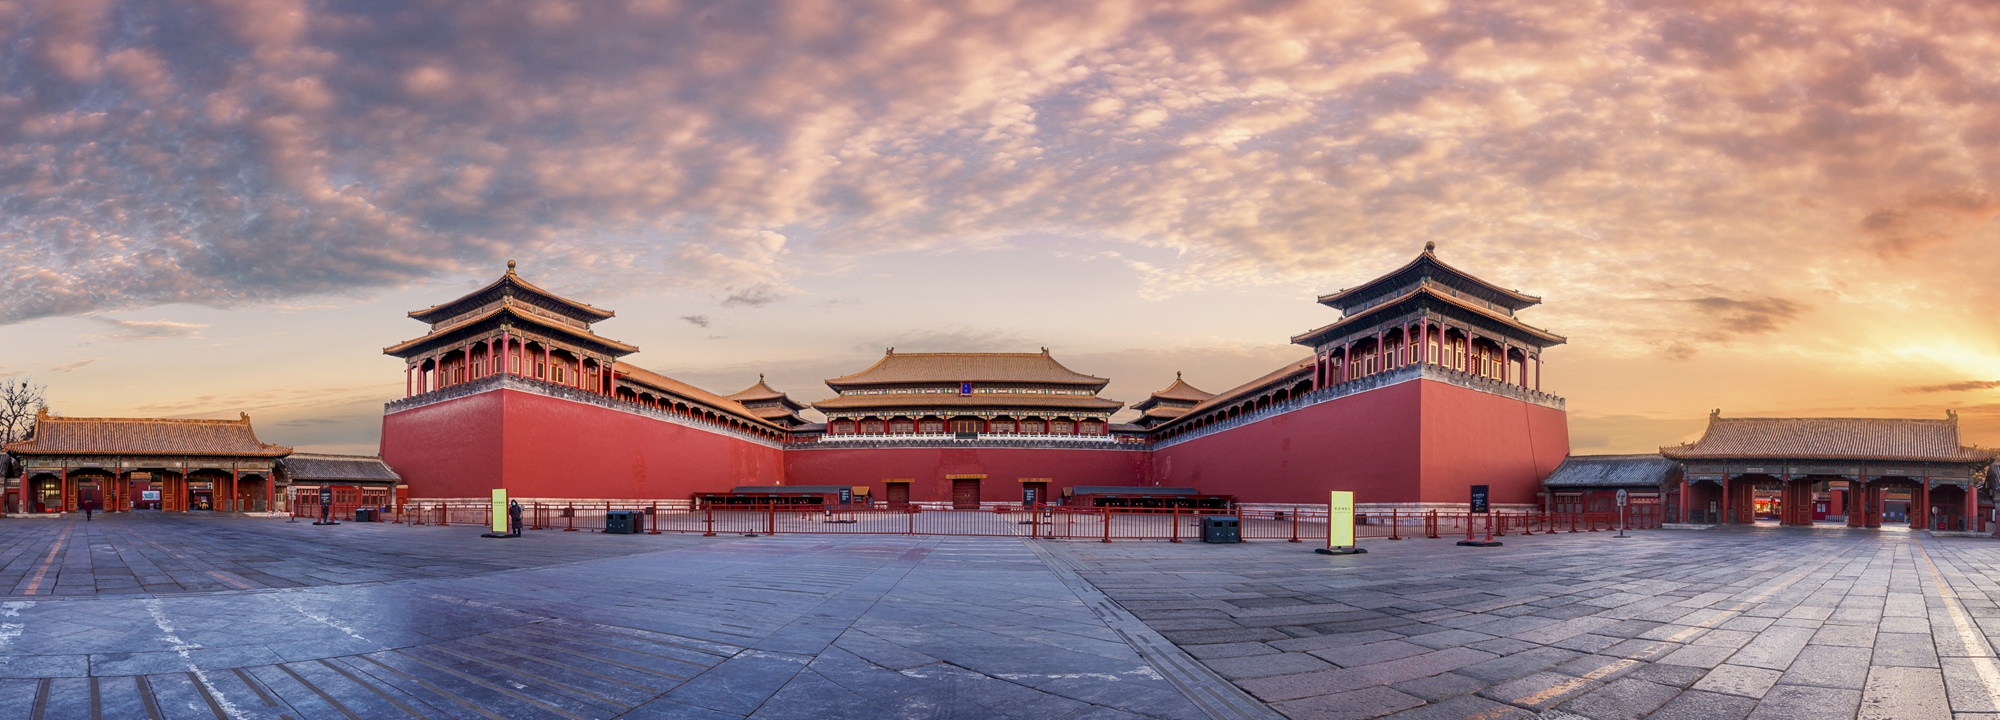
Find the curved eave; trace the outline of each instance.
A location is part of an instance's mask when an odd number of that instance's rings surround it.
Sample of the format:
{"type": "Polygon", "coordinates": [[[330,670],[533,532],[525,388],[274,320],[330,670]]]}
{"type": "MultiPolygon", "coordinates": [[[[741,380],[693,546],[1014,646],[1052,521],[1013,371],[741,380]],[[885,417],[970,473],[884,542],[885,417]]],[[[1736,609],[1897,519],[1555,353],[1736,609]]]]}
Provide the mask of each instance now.
{"type": "Polygon", "coordinates": [[[866,377],[881,369],[890,359],[899,357],[907,359],[914,355],[1009,356],[1027,357],[1032,354],[996,353],[917,353],[901,355],[885,355],[863,371],[825,380],[825,384],[837,392],[850,387],[862,387],[902,385],[956,384],[962,382],[989,383],[1023,383],[1085,387],[1100,390],[1109,383],[1109,379],[1083,374],[1068,368],[1052,358],[1048,358],[1050,362],[1072,377],[1064,379],[1049,379],[1023,380],[1010,378],[974,377],[874,380],[866,377]]]}
{"type": "Polygon", "coordinates": [[[275,446],[256,451],[209,452],[158,450],[104,449],[70,450],[43,450],[22,446],[33,442],[27,443],[14,443],[4,446],[5,452],[26,455],[51,456],[74,456],[97,455],[198,457],[239,458],[280,458],[289,456],[293,449],[275,446]]]}
{"type": "Polygon", "coordinates": [[[1971,451],[1952,457],[1924,456],[1903,456],[1868,454],[1719,454],[1702,452],[1686,446],[1660,447],[1660,455],[1679,462],[1724,462],[1732,460],[1775,461],[1796,461],[1835,460],[1847,462],[1918,462],[1960,464],[1991,462],[1995,460],[1993,454],[1971,451]]]}
{"type": "Polygon", "coordinates": [[[1328,325],[1291,337],[1291,343],[1313,347],[1316,338],[1322,338],[1345,327],[1369,324],[1364,321],[1399,304],[1421,296],[1436,299],[1523,332],[1552,346],[1566,343],[1568,338],[1523,323],[1514,318],[1452,296],[1434,292],[1425,287],[1420,287],[1405,294],[1379,304],[1360,314],[1344,318],[1328,325]]]}
{"type": "Polygon", "coordinates": [[[382,354],[401,357],[400,353],[404,353],[429,341],[447,334],[496,317],[504,313],[514,319],[550,330],[557,331],[598,343],[607,348],[624,353],[633,353],[638,351],[637,347],[599,336],[588,331],[557,323],[535,315],[518,311],[511,306],[504,304],[487,312],[417,338],[385,348],[382,354]]]}
{"type": "Polygon", "coordinates": [[[1503,297],[1528,306],[1542,303],[1542,298],[1498,286],[1452,266],[1437,258],[1433,251],[1426,250],[1410,262],[1363,284],[1318,297],[1317,302],[1331,305],[1385,285],[1390,279],[1415,268],[1427,260],[1436,266],[1503,297]]]}
{"type": "Polygon", "coordinates": [[[1314,362],[1313,358],[1306,358],[1213,397],[1186,410],[1182,413],[1155,426],[1155,430],[1163,429],[1206,413],[1212,409],[1233,405],[1245,398],[1257,396],[1264,390],[1274,390],[1294,384],[1303,377],[1309,376],[1314,362]]]}
{"type": "Polygon", "coordinates": [[[547,298],[579,312],[600,319],[607,319],[615,316],[614,312],[600,309],[562,297],[539,287],[519,277],[511,268],[505,275],[490,284],[451,301],[408,313],[409,317],[426,322],[433,322],[431,318],[441,314],[446,310],[466,302],[473,298],[496,289],[510,281],[522,289],[547,298]]]}
{"type": "Polygon", "coordinates": [[[812,403],[813,408],[823,411],[849,411],[879,409],[904,410],[914,408],[1017,408],[1026,410],[1115,411],[1124,407],[1123,403],[1112,399],[1079,397],[1034,399],[1030,396],[994,395],[990,396],[922,395],[855,396],[836,398],[812,403]]]}

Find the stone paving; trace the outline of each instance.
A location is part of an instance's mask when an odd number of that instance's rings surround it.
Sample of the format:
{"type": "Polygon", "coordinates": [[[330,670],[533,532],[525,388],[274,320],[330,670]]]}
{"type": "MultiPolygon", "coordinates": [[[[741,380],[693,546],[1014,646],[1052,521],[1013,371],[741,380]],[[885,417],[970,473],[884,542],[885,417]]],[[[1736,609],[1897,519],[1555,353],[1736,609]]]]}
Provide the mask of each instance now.
{"type": "Polygon", "coordinates": [[[1070,543],[1085,579],[1224,677],[1294,718],[1895,718],[2000,718],[2000,667],[1992,649],[2000,634],[2000,543],[1989,539],[1936,539],[1903,531],[1759,527],[1699,532],[1651,531],[1620,540],[1606,533],[1505,538],[1505,548],[1459,548],[1446,539],[1371,543],[1366,555],[1325,557],[1282,543],[1224,546],[1070,543]]]}
{"type": "Polygon", "coordinates": [[[477,527],[437,529],[450,531],[424,534],[424,542],[409,544],[406,532],[425,529],[352,522],[327,526],[196,512],[186,513],[139,512],[102,514],[87,522],[78,513],[64,519],[0,519],[0,594],[29,596],[136,595],[317,586],[465,575],[658,550],[660,545],[637,542],[607,543],[589,533],[543,533],[542,543],[505,545],[481,539],[477,527]]]}
{"type": "Polygon", "coordinates": [[[488,718],[1278,718],[1948,718],[2000,720],[2000,665],[1988,633],[2000,638],[2000,542],[1885,531],[1777,529],[1508,537],[1505,548],[1457,548],[1448,540],[1374,541],[1368,555],[1329,557],[1283,541],[1230,545],[891,536],[620,536],[542,531],[517,540],[480,540],[477,529],[350,524],[328,529],[257,518],[130,516],[109,521],[0,521],[0,563],[12,595],[0,599],[0,718],[488,718]]]}
{"type": "MultiPolygon", "coordinates": [[[[1097,612],[1029,543],[1006,538],[612,536],[544,531],[509,540],[477,539],[478,529],[354,525],[323,537],[329,549],[398,545],[417,555],[441,556],[453,548],[488,554],[482,563],[524,565],[581,542],[653,552],[444,577],[310,587],[126,596],[16,596],[0,601],[0,718],[614,718],[828,718],[833,717],[1206,718],[1205,712],[1097,612]]],[[[183,524],[137,524],[131,538],[175,545],[144,530],[238,532],[251,545],[296,541],[304,532],[281,521],[220,518],[183,524]]],[[[51,532],[50,520],[0,523],[0,536],[51,532]]]]}

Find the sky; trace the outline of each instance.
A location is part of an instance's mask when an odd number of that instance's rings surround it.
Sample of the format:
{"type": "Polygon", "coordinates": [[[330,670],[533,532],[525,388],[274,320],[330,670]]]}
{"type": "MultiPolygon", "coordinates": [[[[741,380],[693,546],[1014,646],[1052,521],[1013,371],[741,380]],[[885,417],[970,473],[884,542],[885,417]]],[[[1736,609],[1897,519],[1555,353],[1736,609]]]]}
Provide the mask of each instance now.
{"type": "Polygon", "coordinates": [[[1134,403],[1182,373],[1196,387],[1220,392],[1311,353],[1286,339],[1338,317],[1312,298],[1395,269],[1433,241],[1446,262],[1546,301],[1521,317],[1570,339],[1545,354],[1543,389],[1567,397],[1574,453],[1641,452],[1698,437],[1708,415],[1961,417],[1965,442],[2000,446],[2000,222],[2000,5],[1960,2],[1183,2],[701,2],[689,0],[454,2],[0,0],[0,375],[46,383],[52,408],[69,416],[253,417],[261,439],[310,450],[373,452],[384,402],[401,396],[402,366],[380,349],[423,333],[406,314],[491,282],[512,258],[531,282],[619,313],[597,329],[642,349],[631,362],[726,394],[767,378],[802,401],[831,396],[822,380],[863,369],[891,345],[901,351],[1050,351],[1072,369],[1112,379],[1105,396],[1134,403]]]}

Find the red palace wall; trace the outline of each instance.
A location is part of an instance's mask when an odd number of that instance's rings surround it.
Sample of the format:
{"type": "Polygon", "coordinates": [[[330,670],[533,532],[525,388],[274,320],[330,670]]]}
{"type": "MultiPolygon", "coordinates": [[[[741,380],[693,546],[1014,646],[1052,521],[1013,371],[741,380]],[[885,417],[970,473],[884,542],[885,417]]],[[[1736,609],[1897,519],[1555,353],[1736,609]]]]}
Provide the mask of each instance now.
{"type": "Polygon", "coordinates": [[[412,498],[487,497],[494,488],[505,487],[511,496],[638,499],[686,499],[695,493],[746,485],[780,485],[784,468],[782,450],[728,434],[695,428],[635,413],[514,390],[499,389],[384,415],[382,458],[409,484],[412,498]]]}
{"type": "Polygon", "coordinates": [[[1164,486],[1192,486],[1203,492],[1234,494],[1240,503],[1325,503],[1328,490],[1350,490],[1359,503],[1466,503],[1470,484],[1489,484],[1494,503],[1535,503],[1540,482],[1569,452],[1565,412],[1435,381],[1416,379],[1332,400],[1154,451],[1152,481],[1164,486]]]}
{"type": "Polygon", "coordinates": [[[1146,451],[1131,449],[971,448],[838,448],[794,446],[785,452],[786,485],[867,485],[873,498],[886,498],[885,478],[911,478],[910,501],[951,501],[952,482],[946,478],[950,475],[986,475],[980,486],[982,502],[1021,503],[1021,478],[1049,478],[1048,489],[1052,496],[1060,497],[1062,488],[1076,486],[1137,486],[1146,470],[1146,451]]]}
{"type": "Polygon", "coordinates": [[[1112,449],[771,446],[631,412],[516,390],[497,389],[384,415],[382,458],[403,477],[413,498],[483,498],[498,486],[521,498],[677,499],[747,485],[866,485],[875,498],[886,498],[885,478],[911,478],[911,501],[951,500],[950,475],[983,475],[982,502],[1020,502],[1020,478],[1048,478],[1052,496],[1071,486],[1187,486],[1253,503],[1323,503],[1328,490],[1351,490],[1362,503],[1465,503],[1472,484],[1488,484],[1495,503],[1535,503],[1540,481],[1568,454],[1566,415],[1560,410],[1433,380],[1413,379],[1320,403],[1154,451],[1112,449]]]}

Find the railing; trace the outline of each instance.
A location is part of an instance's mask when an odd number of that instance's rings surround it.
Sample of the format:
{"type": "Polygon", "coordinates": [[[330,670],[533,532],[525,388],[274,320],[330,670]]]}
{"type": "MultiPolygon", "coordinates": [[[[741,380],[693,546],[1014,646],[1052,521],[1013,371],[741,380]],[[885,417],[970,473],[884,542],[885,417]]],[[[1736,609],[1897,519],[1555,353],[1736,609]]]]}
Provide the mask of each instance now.
{"type": "MultiPolygon", "coordinates": [[[[381,521],[391,521],[394,516],[394,509],[379,503],[345,502],[333,502],[329,518],[340,521],[353,521],[356,509],[375,509],[384,511],[381,515],[381,521]]],[[[315,496],[309,499],[296,499],[291,503],[290,514],[293,518],[317,521],[320,517],[321,507],[315,496]]]]}
{"type": "MultiPolygon", "coordinates": [[[[1237,516],[1242,540],[1325,543],[1328,533],[1327,511],[1323,507],[1299,506],[1288,510],[1270,509],[1080,508],[1011,505],[979,510],[946,510],[857,506],[745,505],[690,507],[627,502],[539,503],[523,504],[522,530],[603,531],[610,511],[640,511],[638,532],[699,534],[704,536],[794,534],[982,536],[1113,541],[1118,540],[1200,541],[1203,516],[1237,516]]],[[[1355,537],[1388,539],[1441,538],[1490,530],[1496,536],[1618,530],[1621,520],[1616,512],[1558,513],[1493,512],[1487,513],[1394,510],[1355,515],[1355,537]]],[[[490,526],[492,507],[486,502],[412,502],[394,520],[409,525],[454,525],[490,526]]],[[[1627,529],[1658,529],[1661,521],[1657,512],[1634,512],[1626,516],[1627,529]]]]}

